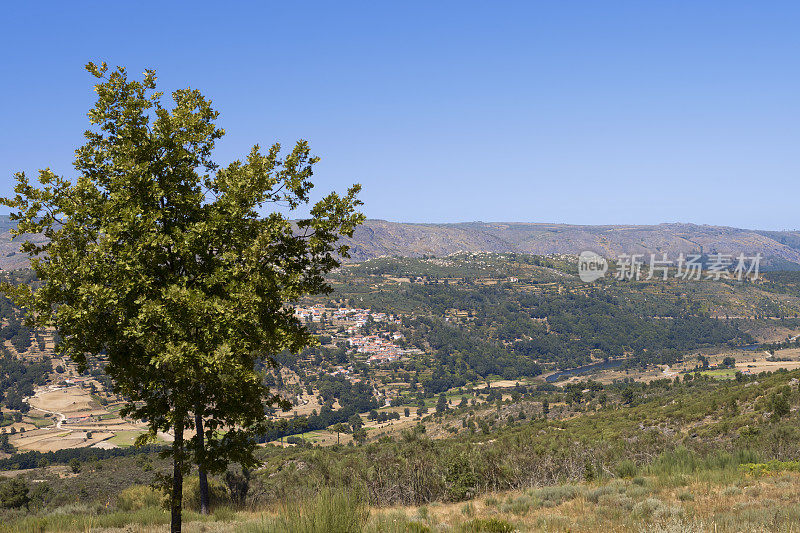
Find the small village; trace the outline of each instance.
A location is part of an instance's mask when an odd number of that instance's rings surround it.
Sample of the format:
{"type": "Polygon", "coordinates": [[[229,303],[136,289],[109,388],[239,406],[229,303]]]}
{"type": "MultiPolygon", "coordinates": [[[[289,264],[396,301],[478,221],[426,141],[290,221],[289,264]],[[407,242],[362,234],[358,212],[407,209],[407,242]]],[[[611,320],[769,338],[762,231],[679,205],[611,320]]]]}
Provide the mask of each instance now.
{"type": "MultiPolygon", "coordinates": [[[[382,331],[372,332],[374,330],[385,330],[389,324],[398,326],[402,323],[400,317],[380,312],[374,312],[369,309],[355,308],[327,308],[321,304],[305,307],[301,306],[295,307],[295,316],[305,322],[318,323],[323,326],[325,334],[331,333],[331,345],[338,346],[343,341],[355,360],[360,360],[369,364],[382,364],[397,361],[405,357],[422,353],[419,349],[401,347],[405,337],[399,332],[382,331]]],[[[333,374],[349,375],[353,368],[337,366],[333,374]]]]}

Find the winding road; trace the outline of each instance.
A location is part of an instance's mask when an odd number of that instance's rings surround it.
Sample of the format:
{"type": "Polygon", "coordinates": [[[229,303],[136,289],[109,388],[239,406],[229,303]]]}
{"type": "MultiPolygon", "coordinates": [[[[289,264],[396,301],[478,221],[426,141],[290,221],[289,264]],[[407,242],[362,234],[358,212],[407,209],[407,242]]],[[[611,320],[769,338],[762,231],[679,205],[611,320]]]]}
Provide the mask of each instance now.
{"type": "Polygon", "coordinates": [[[36,397],[40,395],[42,391],[38,391],[31,397],[22,399],[24,402],[29,404],[34,409],[50,414],[58,416],[58,420],[54,426],[50,426],[51,428],[62,429],[62,423],[66,420],[66,416],[62,413],[48,410],[40,407],[36,407],[30,404],[30,399],[36,397]]]}

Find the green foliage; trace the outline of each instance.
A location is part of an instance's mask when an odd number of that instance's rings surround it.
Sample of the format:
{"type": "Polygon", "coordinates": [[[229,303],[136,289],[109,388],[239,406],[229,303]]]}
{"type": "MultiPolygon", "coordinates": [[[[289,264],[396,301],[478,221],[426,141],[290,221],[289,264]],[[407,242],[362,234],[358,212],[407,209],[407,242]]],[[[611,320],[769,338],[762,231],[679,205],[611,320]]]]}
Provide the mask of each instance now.
{"type": "Polygon", "coordinates": [[[0,353],[0,398],[5,407],[22,412],[28,412],[30,408],[29,404],[23,401],[23,398],[32,396],[35,386],[45,384],[52,368],[49,360],[33,362],[18,358],[7,353],[0,353]]]}
{"type": "Polygon", "coordinates": [[[764,463],[745,463],[738,466],[744,472],[757,476],[764,475],[768,473],[772,473],[784,471],[795,472],[800,472],[800,461],[785,461],[774,460],[764,463]]]}
{"type": "Polygon", "coordinates": [[[436,412],[441,414],[449,409],[448,402],[445,394],[443,393],[439,395],[439,397],[436,406],[436,412]]]}
{"type": "Polygon", "coordinates": [[[365,429],[362,427],[353,431],[352,435],[354,440],[359,444],[363,444],[367,439],[368,435],[365,429]]]}
{"type": "MultiPolygon", "coordinates": [[[[261,211],[283,205],[291,213],[308,203],[314,164],[319,161],[302,140],[285,156],[277,143],[264,153],[255,145],[246,157],[223,168],[212,160],[213,149],[225,132],[215,124],[218,113],[197,89],[174,90],[171,109],[156,89],[156,72],[146,69],[142,81],[130,80],[126,70],[89,63],[85,69],[97,78],[97,101],[88,114],[91,127],[85,134],[86,143],[75,151],[77,178],[70,180],[46,169],[39,172],[37,187],[23,172],[16,175],[15,197],[0,199],[0,203],[12,209],[11,219],[18,223],[12,234],[40,233],[47,239],[42,242],[25,241],[20,248],[30,256],[38,285],[4,283],[2,289],[29,312],[28,325],[56,328],[60,337],[58,351],[86,368],[88,354],[106,353],[115,388],[128,402],[121,415],[147,420],[151,440],[160,431],[173,431],[174,484],[179,485],[187,456],[210,470],[221,470],[229,460],[255,465],[255,443],[247,429],[266,420],[264,404],[285,404],[263,384],[260,368],[274,363],[269,354],[299,350],[313,342],[311,334],[286,305],[305,295],[329,291],[324,275],[338,265],[336,254],[347,256],[347,247],[336,244],[341,235],[349,236],[364,217],[356,212],[358,185],[342,196],[331,193],[310,208],[310,216],[295,223],[279,211],[262,217],[261,211]],[[182,434],[196,420],[205,422],[205,432],[199,431],[188,448],[182,434]]],[[[172,501],[173,512],[179,517],[180,501],[172,501]]]]}
{"type": "Polygon", "coordinates": [[[617,465],[616,472],[619,477],[626,478],[633,478],[638,472],[638,468],[634,462],[627,459],[622,461],[617,465]]]}
{"type": "MultiPolygon", "coordinates": [[[[81,462],[114,457],[122,457],[152,453],[161,449],[160,447],[149,445],[141,447],[103,449],[95,448],[71,448],[50,452],[44,452],[30,451],[16,454],[0,460],[0,471],[5,470],[32,469],[50,464],[70,464],[73,458],[81,462]]],[[[0,433],[0,450],[4,436],[0,433]]]]}
{"type": "MultiPolygon", "coordinates": [[[[200,488],[198,476],[191,476],[184,479],[184,508],[196,511],[200,510],[199,506],[200,500],[199,494],[200,488]]],[[[228,492],[225,487],[214,479],[208,479],[209,498],[209,502],[211,509],[218,507],[231,501],[228,492]]]]}
{"type": "Polygon", "coordinates": [[[348,419],[348,423],[354,432],[355,431],[363,426],[363,421],[360,415],[355,413],[348,419]]]}
{"type": "Polygon", "coordinates": [[[469,499],[475,496],[478,484],[477,475],[474,466],[474,462],[471,458],[469,453],[459,453],[455,449],[447,460],[445,477],[448,487],[448,499],[452,501],[460,501],[469,499]]]}
{"type": "Polygon", "coordinates": [[[302,505],[287,505],[274,523],[261,530],[267,533],[289,531],[299,533],[357,533],[364,530],[369,514],[365,500],[356,492],[345,490],[326,489],[320,491],[316,497],[302,505]]]}
{"type": "Polygon", "coordinates": [[[790,410],[790,406],[787,394],[783,391],[777,391],[770,394],[768,407],[771,412],[771,417],[773,420],[777,420],[789,414],[790,410]]]}
{"type": "Polygon", "coordinates": [[[3,432],[0,436],[0,451],[6,453],[13,454],[15,450],[14,446],[10,443],[9,439],[9,435],[3,432]]]}
{"type": "Polygon", "coordinates": [[[18,477],[1,481],[0,484],[0,507],[8,509],[14,509],[23,507],[27,508],[30,501],[29,494],[30,490],[26,482],[18,477]]]}
{"type": "Polygon", "coordinates": [[[251,474],[249,470],[245,468],[238,469],[240,470],[229,469],[225,472],[224,479],[232,503],[239,505],[244,504],[250,489],[251,474]]]}
{"type": "Polygon", "coordinates": [[[466,278],[454,284],[430,282],[383,285],[381,276],[391,271],[397,275],[423,272],[435,265],[441,276],[464,276],[464,270],[486,268],[482,275],[491,276],[496,268],[520,277],[521,257],[486,255],[477,260],[469,256],[434,261],[402,258],[380,258],[338,272],[335,296],[345,299],[358,299],[360,305],[381,312],[403,312],[410,315],[403,320],[409,342],[420,349],[433,350],[435,358],[430,379],[425,382],[425,388],[435,394],[490,374],[512,379],[521,376],[536,376],[542,372],[542,363],[551,362],[558,368],[569,368],[590,363],[593,357],[607,359],[633,355],[630,364],[675,361],[683,351],[707,346],[753,342],[750,335],[739,329],[737,322],[722,322],[699,312],[685,299],[641,294],[621,286],[587,289],[570,287],[568,291],[529,291],[505,284],[485,285],[471,282],[466,278]],[[454,309],[468,316],[454,320],[449,315],[454,309]],[[393,262],[399,266],[397,271],[390,266],[393,262]]]}
{"type": "Polygon", "coordinates": [[[142,485],[132,485],[121,492],[116,499],[116,507],[123,511],[134,511],[149,507],[166,507],[167,502],[162,492],[157,490],[150,486],[142,485]]]}

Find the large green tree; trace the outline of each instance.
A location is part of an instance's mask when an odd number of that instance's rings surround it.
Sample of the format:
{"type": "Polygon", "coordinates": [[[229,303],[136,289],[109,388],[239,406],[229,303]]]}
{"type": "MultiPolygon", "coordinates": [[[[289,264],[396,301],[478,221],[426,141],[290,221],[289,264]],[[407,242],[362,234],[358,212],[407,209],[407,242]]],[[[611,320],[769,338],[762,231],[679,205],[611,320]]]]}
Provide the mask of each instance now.
{"type": "Polygon", "coordinates": [[[312,167],[319,160],[311,155],[307,142],[301,140],[286,154],[277,143],[263,153],[256,145],[244,159],[220,168],[212,159],[214,144],[225,132],[215,124],[218,115],[208,99],[192,88],[174,91],[168,108],[156,86],[155,71],[146,70],[141,80],[129,79],[126,70],[88,63],[87,70],[98,79],[96,103],[88,114],[91,125],[73,163],[77,174],[72,180],[41,169],[36,184],[18,172],[14,197],[1,199],[17,222],[15,234],[42,233],[47,239],[44,243],[23,242],[39,280],[36,285],[5,285],[2,289],[27,311],[31,325],[56,328],[61,339],[57,350],[85,366],[88,354],[106,354],[115,389],[128,401],[124,414],[147,421],[150,440],[163,431],[174,439],[169,449],[173,462],[171,489],[172,531],[181,531],[182,479],[192,462],[198,463],[201,478],[235,460],[246,468],[255,464],[253,430],[265,421],[265,406],[282,402],[265,384],[259,369],[274,363],[270,356],[284,350],[298,351],[312,343],[314,338],[294,316],[291,304],[304,295],[330,291],[324,277],[348,251],[337,242],[363,220],[356,184],[343,196],[331,193],[310,206],[312,167]],[[308,204],[307,216],[292,221],[308,204]],[[193,428],[196,432],[190,441],[184,435],[193,428]]]}

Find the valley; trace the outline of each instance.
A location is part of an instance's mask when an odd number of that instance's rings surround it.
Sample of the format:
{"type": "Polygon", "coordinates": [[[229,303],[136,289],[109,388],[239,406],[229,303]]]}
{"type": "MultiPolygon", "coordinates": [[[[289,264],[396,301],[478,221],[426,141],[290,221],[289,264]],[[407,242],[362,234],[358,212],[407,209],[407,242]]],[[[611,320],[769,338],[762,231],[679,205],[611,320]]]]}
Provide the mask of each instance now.
{"type": "MultiPolygon", "coordinates": [[[[249,510],[233,500],[233,477],[213,476],[224,506],[234,507],[219,531],[283,531],[291,519],[279,502],[294,501],[310,510],[320,506],[364,509],[364,531],[503,531],[547,529],[589,531],[611,522],[619,532],[715,523],[721,532],[769,527],[769,516],[788,524],[794,508],[762,499],[756,508],[742,505],[756,491],[783,502],[798,488],[794,463],[800,401],[800,298],[795,274],[767,272],[758,282],[684,281],[627,282],[609,278],[590,285],[578,280],[574,255],[458,254],[440,258],[380,258],[343,266],[330,274],[331,294],[298,300],[291,311],[313,333],[318,343],[298,353],[274,353],[275,366],[263,366],[264,383],[287,403],[288,409],[271,408],[269,422],[257,436],[261,466],[247,474],[249,510]],[[319,487],[361,487],[337,496],[319,487]],[[778,467],[775,476],[760,473],[778,467]]],[[[0,466],[6,476],[49,489],[32,497],[43,509],[66,504],[63,494],[80,493],[83,501],[109,502],[113,513],[68,514],[70,520],[138,520],[125,513],[151,512],[156,523],[167,515],[148,506],[160,498],[145,487],[169,468],[156,452],[173,441],[171,433],[159,433],[149,447],[133,446],[147,432],[146,422],[119,416],[126,399],[114,394],[102,354],[88,358],[85,370],[54,354],[56,339],[52,332],[26,330],[18,311],[6,302],[4,324],[6,378],[24,371],[31,381],[18,382],[3,395],[0,466]]],[[[187,530],[215,531],[198,515],[189,515],[187,530]]],[[[32,283],[25,270],[5,274],[32,283]]],[[[54,530],[70,530],[69,521],[54,530]]]]}
{"type": "MultiPolygon", "coordinates": [[[[266,369],[266,383],[291,404],[289,411],[276,409],[263,441],[291,447],[306,442],[318,445],[378,440],[426,423],[436,438],[452,435],[430,416],[442,394],[450,405],[475,391],[494,388],[506,399],[517,386],[534,388],[551,382],[560,389],[589,379],[608,386],[629,382],[646,383],[696,373],[716,379],[733,379],[737,372],[748,375],[800,368],[800,350],[792,347],[800,331],[800,299],[786,280],[772,281],[769,273],[757,284],[676,281],[631,283],[608,280],[597,286],[584,284],[574,276],[575,260],[570,256],[530,256],[515,254],[457,254],[444,258],[384,258],[346,265],[331,275],[334,292],[327,297],[302,300],[294,308],[295,316],[315,333],[320,343],[300,354],[275,354],[280,370],[266,369]],[[580,340],[587,325],[598,331],[613,331],[624,323],[628,332],[599,338],[593,333],[591,345],[580,340]],[[580,308],[585,324],[563,312],[573,306],[580,308]],[[347,421],[358,414],[364,421],[356,433],[347,421]],[[574,368],[589,366],[589,372],[574,372],[574,368]],[[330,430],[343,422],[346,430],[330,430]]],[[[125,403],[111,392],[111,383],[102,373],[104,358],[95,356],[83,373],[69,360],[51,357],[52,370],[24,401],[28,411],[5,410],[10,444],[20,451],[44,452],[83,447],[106,448],[128,447],[146,431],[146,424],[118,416],[125,403]]],[[[51,334],[33,332],[26,350],[16,355],[23,360],[47,360],[55,345],[51,334]]],[[[6,307],[11,316],[7,329],[22,328],[14,311],[6,307]]],[[[154,442],[169,443],[173,436],[163,432],[154,442]]],[[[477,406],[489,404],[478,396],[470,400],[477,406]]],[[[8,358],[17,350],[7,342],[8,358]]]]}

